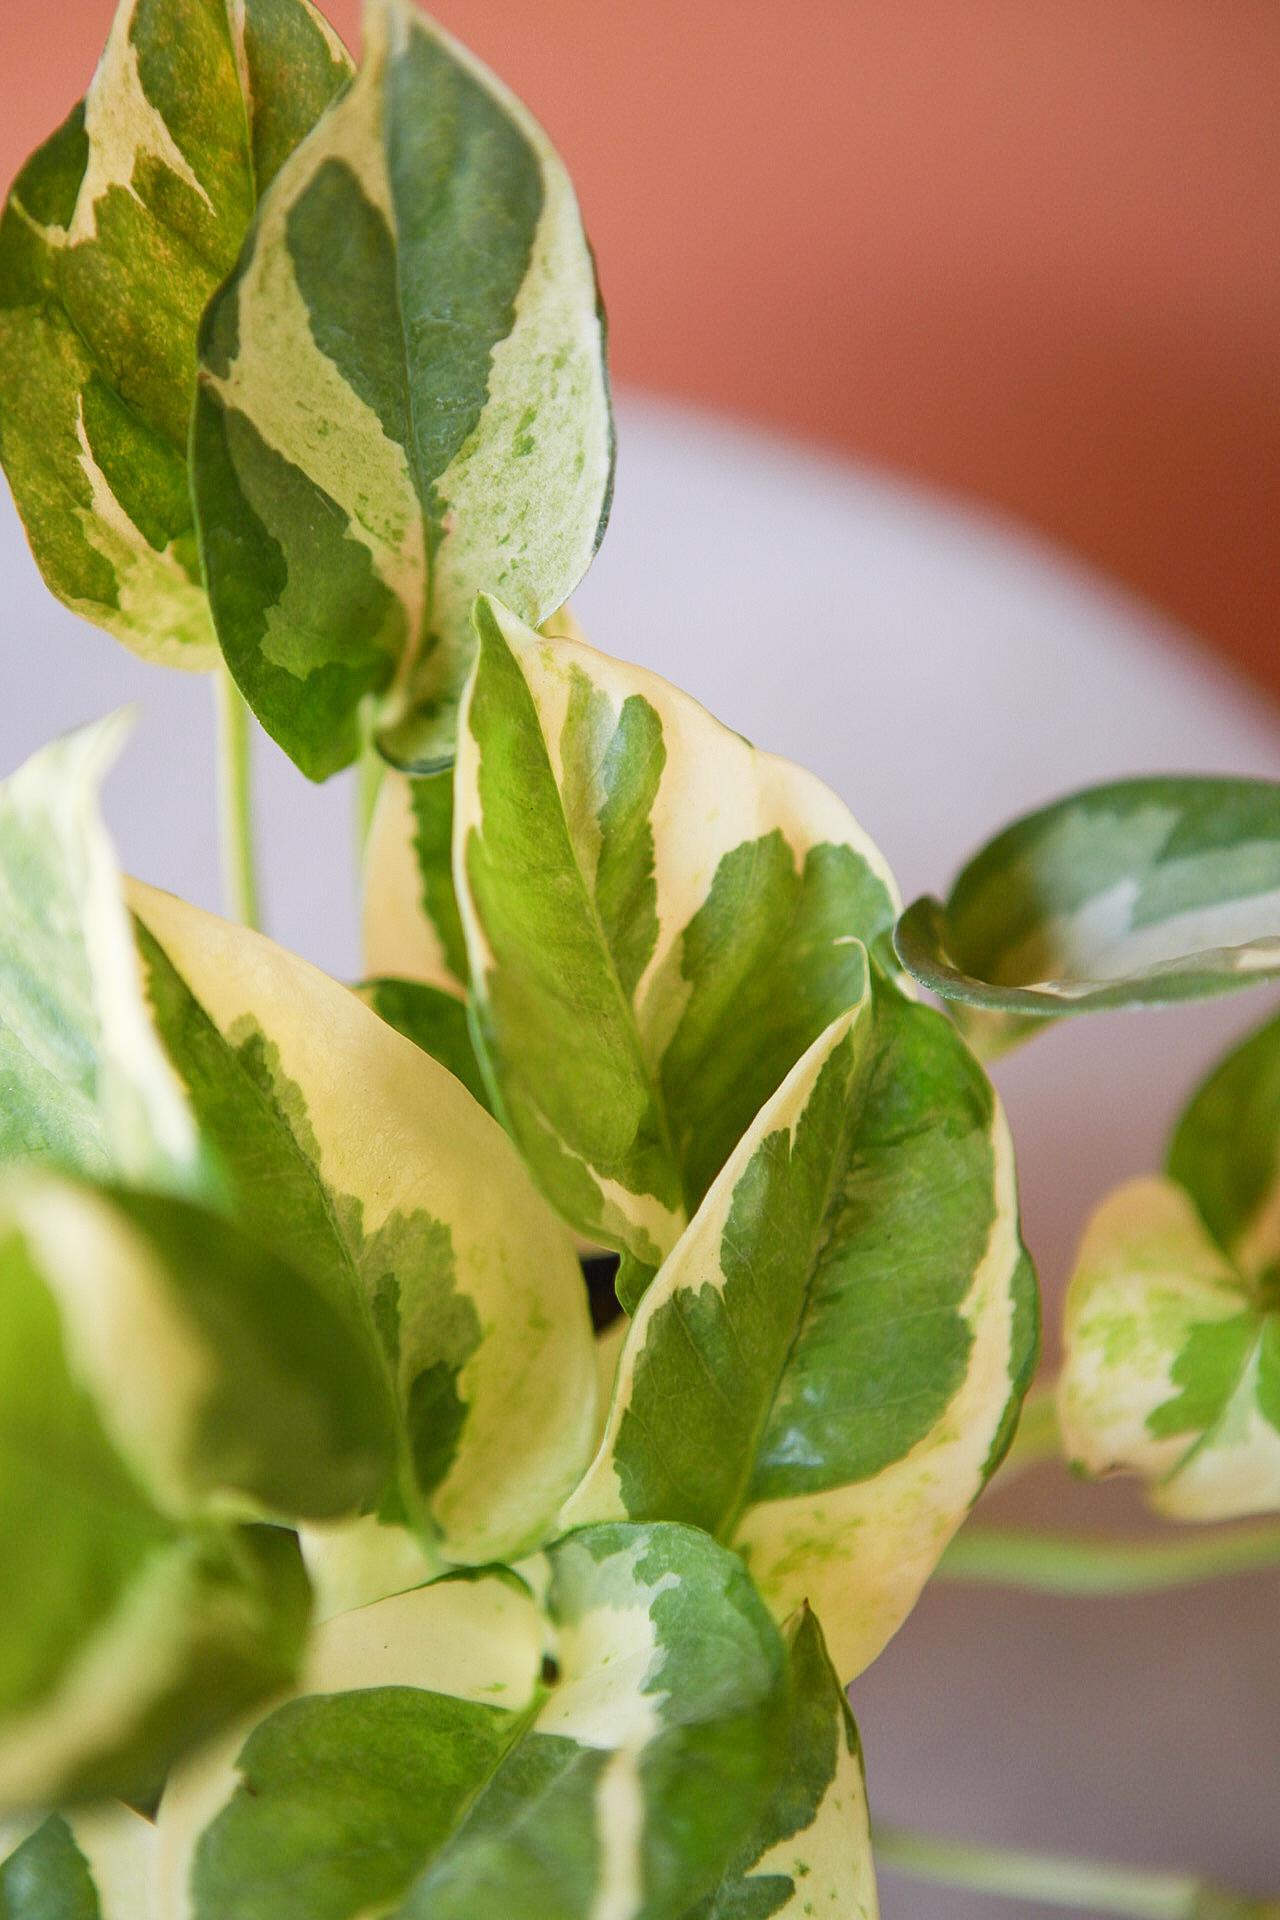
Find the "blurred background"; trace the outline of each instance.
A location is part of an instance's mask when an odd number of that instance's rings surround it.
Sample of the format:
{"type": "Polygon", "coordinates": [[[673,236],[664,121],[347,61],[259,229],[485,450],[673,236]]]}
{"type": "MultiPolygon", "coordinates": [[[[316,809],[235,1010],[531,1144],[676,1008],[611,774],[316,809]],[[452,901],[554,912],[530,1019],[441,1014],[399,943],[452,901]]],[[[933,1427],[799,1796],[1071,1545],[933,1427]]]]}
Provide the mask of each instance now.
{"type": "MultiPolygon", "coordinates": [[[[1001,820],[1070,786],[1141,769],[1228,770],[1280,778],[1280,564],[1280,6],[1269,0],[801,0],[783,9],[754,0],[438,0],[437,13],[531,102],[570,163],[600,259],[622,399],[619,492],[609,538],[577,604],[601,645],[674,677],[747,735],[811,765],[847,799],[890,856],[907,894],[935,888],[1001,820]]],[[[1190,1867],[1280,1894],[1280,1665],[1275,1658],[1276,1580],[1258,1576],[1155,1598],[1070,1603],[938,1583],[855,1693],[877,1815],[955,1835],[1190,1867]]],[[[144,668],[48,598],[0,489],[0,772],[62,728],[135,698],[143,721],[108,796],[126,864],[208,905],[218,904],[208,690],[201,680],[144,668]]],[[[1175,1109],[1230,1038],[1263,1017],[1265,995],[1182,1013],[1065,1023],[999,1071],[1018,1144],[1026,1231],[1045,1284],[1051,1334],[1082,1218],[1112,1183],[1156,1165],[1175,1109]]],[[[317,791],[260,742],[261,831],[270,930],[345,977],[357,968],[349,796],[341,780],[317,791]]],[[[82,91],[107,30],[114,0],[0,0],[0,175],[6,179],[82,91]]],[[[1047,1468],[984,1507],[992,1519],[1103,1531],[1145,1524],[1129,1486],[1082,1490],[1047,1468]]],[[[1041,1911],[885,1879],[884,1920],[989,1920],[1041,1911]]],[[[328,0],[331,18],[355,45],[357,0],[328,0]]]]}
{"type": "MultiPolygon", "coordinates": [[[[436,0],[439,17],[519,87],[568,158],[600,259],[619,378],[843,448],[1003,509],[1124,581],[1280,690],[1280,573],[1275,532],[1280,504],[1280,8],[1269,0],[794,0],[786,8],[754,0],[436,0]]],[[[0,170],[5,179],[84,87],[106,32],[114,0],[2,0],[0,62],[5,91],[0,170]]],[[[353,47],[358,44],[358,0],[327,0],[327,12],[353,47]]]]}

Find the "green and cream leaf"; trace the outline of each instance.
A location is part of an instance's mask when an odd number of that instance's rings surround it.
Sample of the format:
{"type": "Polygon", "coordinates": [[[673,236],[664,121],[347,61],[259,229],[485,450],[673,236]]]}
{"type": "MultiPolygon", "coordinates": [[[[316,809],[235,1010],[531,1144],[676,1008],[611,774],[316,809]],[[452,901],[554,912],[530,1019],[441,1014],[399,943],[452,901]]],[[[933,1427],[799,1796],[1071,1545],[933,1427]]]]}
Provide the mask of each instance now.
{"type": "Polygon", "coordinates": [[[469,963],[452,874],[453,780],[452,770],[413,779],[389,770],[382,780],[365,853],[363,881],[363,951],[365,970],[371,976],[411,979],[464,999],[469,981],[469,963]]]}
{"type": "Polygon", "coordinates": [[[1059,1412],[1067,1452],[1090,1475],[1126,1469],[1143,1476],[1153,1505],[1175,1519],[1198,1521],[1218,1520],[1280,1510],[1280,1305],[1275,1296],[1273,1262],[1264,1281],[1250,1276],[1214,1241],[1189,1191],[1170,1178],[1130,1182],[1097,1210],[1084,1237],[1067,1298],[1059,1412]]]}
{"type": "MultiPolygon", "coordinates": [[[[13,1176],[4,1190],[2,1214],[22,1286],[37,1276],[57,1317],[69,1366],[128,1471],[167,1514],[196,1521],[214,1512],[248,1518],[336,1520],[377,1503],[394,1479],[396,1424],[389,1384],[370,1331],[350,1306],[343,1310],[312,1279],[256,1245],[236,1225],[183,1200],[153,1193],[96,1187],[52,1173],[28,1172],[13,1176]]],[[[17,1377],[24,1361],[16,1348],[9,1361],[17,1377]]]]}
{"type": "Polygon", "coordinates": [[[202,1183],[198,1138],[180,1086],[147,1017],[133,937],[114,853],[98,807],[98,786],[115,758],[127,722],[119,714],[50,744],[0,785],[0,1163],[46,1160],[94,1177],[119,1177],[194,1192],[202,1183]]]}
{"type": "Polygon", "coordinates": [[[359,997],[387,1023],[454,1075],[480,1105],[490,1110],[490,1096],[472,1038],[466,1002],[450,992],[412,979],[381,977],[363,981],[356,989],[359,997]]]}
{"type": "Polygon", "coordinates": [[[667,683],[571,640],[537,635],[491,599],[477,606],[478,656],[460,733],[455,798],[455,878],[471,962],[473,1009],[501,1115],[543,1188],[578,1231],[653,1267],[673,1245],[748,1124],[818,1034],[866,991],[867,947],[892,925],[897,898],[882,859],[837,798],[809,773],[752,747],[667,683]]]}
{"type": "Polygon", "coordinates": [[[235,1444],[206,1418],[213,1408],[225,1415],[234,1394],[213,1380],[210,1342],[199,1342],[177,1306],[180,1286],[111,1199],[87,1193],[56,1176],[32,1173],[9,1185],[0,1232],[0,1558],[22,1576],[0,1582],[0,1806],[46,1806],[77,1796],[148,1793],[183,1747],[293,1678],[310,1600],[295,1541],[278,1528],[227,1529],[191,1513],[207,1486],[192,1484],[195,1441],[220,1440],[225,1471],[235,1444]],[[129,1403],[118,1389],[138,1390],[140,1404],[129,1403]]]}
{"type": "Polygon", "coordinates": [[[817,1618],[805,1607],[786,1627],[793,1700],[789,1743],[780,1784],[759,1828],[714,1893],[688,1915],[689,1920],[878,1920],[879,1911],[860,1743],[848,1702],[830,1661],[817,1618]]]}
{"type": "Polygon", "coordinates": [[[161,1891],[171,1919],[352,1920],[371,1911],[405,1920],[499,1920],[511,1911],[556,1913],[558,1920],[677,1920],[717,1882],[768,1804],[787,1737],[790,1703],[783,1644],[738,1561],[695,1530],[663,1526],[590,1528],[549,1551],[544,1622],[527,1589],[505,1574],[439,1582],[329,1622],[316,1636],[307,1693],[179,1772],[160,1810],[161,1891]],[[543,1684],[548,1626],[555,1679],[543,1684]]]}
{"type": "Polygon", "coordinates": [[[594,1418],[594,1358],[585,1295],[571,1241],[535,1188],[501,1129],[453,1077],[340,985],[266,939],[136,883],[131,890],[152,1015],[206,1141],[217,1157],[236,1216],[267,1246],[278,1248],[348,1310],[354,1301],[375,1331],[398,1391],[404,1459],[400,1490],[406,1517],[431,1524],[447,1557],[467,1563],[506,1558],[536,1543],[586,1457],[594,1418]]]}
{"type": "Polygon", "coordinates": [[[195,393],[197,332],[206,304],[235,262],[259,193],[342,87],[351,71],[344,51],[308,0],[123,0],[88,96],[18,175],[0,222],[0,454],[46,582],[59,597],[146,657],[172,665],[208,668],[218,656],[197,553],[187,469],[188,426],[195,393]]]}
{"type": "Polygon", "coordinates": [[[27,1822],[31,1829],[0,1863],[0,1912],[6,1920],[159,1920],[152,1898],[156,1828],[127,1805],[107,1802],[27,1822]]]}
{"type": "Polygon", "coordinates": [[[1034,1364],[1038,1337],[1034,1281],[1019,1235],[1011,1144],[995,1094],[950,1023],[881,980],[813,1043],[745,1134],[640,1304],[624,1344],[604,1439],[593,1465],[563,1511],[564,1524],[663,1516],[700,1525],[740,1552],[780,1619],[807,1599],[826,1622],[836,1669],[845,1681],[864,1668],[898,1627],[1005,1448],[1034,1364]]]}
{"type": "Polygon", "coordinates": [[[355,85],[282,169],[233,278],[212,306],[204,329],[191,467],[203,555],[218,636],[233,673],[261,722],[311,778],[323,778],[355,758],[362,700],[380,698],[382,747],[393,762],[422,771],[451,759],[456,708],[474,646],[469,613],[478,589],[498,591],[536,626],[554,612],[585,573],[600,539],[611,493],[613,450],[603,327],[592,259],[568,177],[540,127],[493,76],[406,0],[375,0],[369,9],[365,59],[355,85]]]}
{"type": "Polygon", "coordinates": [[[1036,1019],[1129,1006],[1154,1006],[1227,993],[1280,976],[1280,785],[1257,780],[1173,777],[1136,779],[1086,790],[1020,820],[1000,834],[962,870],[945,904],[924,897],[904,913],[895,935],[899,957],[921,983],[952,1003],[957,1018],[988,1055],[1034,1034],[1036,1019]]]}

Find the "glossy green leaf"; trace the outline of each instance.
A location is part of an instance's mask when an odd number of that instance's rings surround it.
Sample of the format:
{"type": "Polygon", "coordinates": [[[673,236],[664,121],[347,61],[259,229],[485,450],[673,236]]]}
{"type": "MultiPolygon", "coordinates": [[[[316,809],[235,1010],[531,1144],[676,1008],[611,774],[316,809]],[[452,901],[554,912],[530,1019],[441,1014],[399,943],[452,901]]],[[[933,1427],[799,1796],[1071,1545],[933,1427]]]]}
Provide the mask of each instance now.
{"type": "Polygon", "coordinates": [[[1154,1506],[1180,1520],[1214,1520],[1280,1510],[1280,1298],[1276,1285],[1280,1240],[1275,1175],[1280,1138],[1277,1122],[1277,1024],[1273,1022],[1231,1054],[1195,1097],[1173,1139],[1169,1178],[1132,1181],[1103,1203],[1086,1231],[1068,1294],[1059,1411],[1067,1450],[1091,1474],[1130,1469],[1145,1478],[1154,1506]]]}
{"type": "Polygon", "coordinates": [[[146,657],[173,665],[207,667],[218,657],[196,549],[187,471],[188,427],[195,390],[197,329],[209,298],[233,266],[259,194],[340,89],[351,70],[344,51],[308,0],[122,0],[90,93],[17,177],[0,224],[0,454],[46,582],[59,597],[146,657]]]}
{"type": "Polygon", "coordinates": [[[676,1920],[717,1881],[767,1807],[788,1734],[790,1701],[783,1645],[738,1561],[695,1530],[676,1527],[590,1529],[554,1547],[545,1563],[547,1623],[509,1575],[437,1583],[332,1621],[318,1633],[307,1693],[177,1775],[161,1808],[162,1891],[172,1920],[350,1920],[375,1911],[391,1920],[505,1920],[511,1913],[555,1915],[559,1920],[676,1920]],[[550,1627],[553,1665],[544,1664],[544,1632],[550,1627]]]}
{"type": "Polygon", "coordinates": [[[711,1895],[688,1915],[689,1920],[877,1920],[878,1906],[860,1743],[847,1700],[830,1661],[816,1617],[804,1607],[787,1628],[793,1697],[792,1721],[781,1781],[757,1831],[711,1895]]]}
{"type": "Polygon", "coordinates": [[[122,1177],[189,1190],[200,1185],[197,1134],[177,1081],[145,1013],[136,953],[115,857],[98,809],[98,785],[114,759],[127,723],[118,715],[52,743],[0,785],[0,1163],[44,1159],[90,1175],[122,1177]]]}
{"type": "Polygon", "coordinates": [[[1223,994],[1280,976],[1280,785],[1251,779],[1141,778],[1083,791],[1026,817],[1000,834],[962,870],[945,905],[925,897],[904,913],[895,936],[900,958],[918,980],[953,1004],[961,1023],[990,1054],[1034,1034],[1034,1020],[1124,1006],[1153,1006],[1223,994]]]}
{"type": "Polygon", "coordinates": [[[1168,1156],[1167,1171],[1191,1194],[1211,1235],[1248,1279],[1261,1287],[1275,1282],[1280,1272],[1280,1018],[1272,1018],[1229,1053],[1196,1093],[1177,1125],[1168,1156]]]}
{"type": "Polygon", "coordinates": [[[455,1079],[344,988],[266,939],[137,884],[131,890],[152,1016],[209,1146],[215,1150],[235,1212],[263,1243],[282,1251],[347,1310],[354,1302],[376,1333],[397,1390],[402,1432],[401,1502],[408,1517],[437,1531],[448,1557],[466,1562],[506,1558],[537,1542],[587,1454],[594,1415],[594,1358],[584,1289],[569,1237],[540,1197],[500,1128],[455,1079]]]}
{"type": "Polygon", "coordinates": [[[892,925],[896,895],[883,861],[840,802],[813,775],[752,747],[667,683],[569,640],[536,635],[493,601],[481,600],[476,613],[480,647],[460,737],[456,787],[455,870],[471,962],[474,1009],[503,1118],[544,1190],[579,1231],[652,1267],[672,1246],[741,1135],[805,1049],[867,986],[865,946],[892,925]]]}
{"type": "Polygon", "coordinates": [[[825,1621],[837,1670],[847,1681],[872,1659],[899,1625],[1006,1446],[1036,1358],[1035,1284],[1019,1236],[1011,1142],[994,1092],[950,1023],[882,980],[814,1042],[745,1134],[640,1304],[623,1349],[603,1444],[562,1517],[569,1525],[615,1517],[685,1519],[738,1548],[779,1618],[808,1599],[825,1621]]]}
{"type": "MultiPolygon", "coordinates": [[[[182,1747],[292,1677],[307,1616],[307,1586],[293,1536],[270,1529],[232,1530],[192,1521],[192,1509],[227,1483],[243,1485],[231,1437],[218,1428],[235,1401],[235,1383],[217,1379],[211,1341],[199,1338],[190,1301],[204,1274],[174,1275],[119,1204],[48,1175],[30,1175],[6,1189],[0,1256],[0,1561],[10,1572],[0,1586],[0,1805],[45,1805],[71,1795],[147,1792],[182,1747]],[[220,1453],[213,1487],[200,1481],[204,1448],[220,1453]]],[[[218,1316],[212,1302],[200,1309],[207,1323],[218,1316]]],[[[252,1344],[239,1334],[239,1356],[252,1344]]]]}
{"type": "Polygon", "coordinates": [[[159,1920],[151,1897],[156,1833],[152,1823],[120,1803],[104,1803],[31,1822],[32,1829],[0,1863],[0,1917],[4,1920],[159,1920]]]}
{"type": "Polygon", "coordinates": [[[236,679],[261,722],[312,778],[323,778],[356,756],[360,701],[381,695],[383,748],[394,762],[424,769],[451,757],[455,710],[473,647],[469,609],[478,588],[499,591],[536,625],[558,607],[587,569],[601,535],[611,489],[613,451],[602,323],[591,256],[568,177],[539,126],[497,80],[406,0],[372,0],[361,73],[345,99],[283,168],[234,277],[213,306],[204,330],[192,461],[201,543],[220,642],[236,679]]]}
{"type": "Polygon", "coordinates": [[[380,1017],[459,1079],[477,1102],[489,1110],[489,1095],[471,1035],[466,1003],[450,992],[418,981],[383,977],[361,983],[356,992],[380,1017]]]}

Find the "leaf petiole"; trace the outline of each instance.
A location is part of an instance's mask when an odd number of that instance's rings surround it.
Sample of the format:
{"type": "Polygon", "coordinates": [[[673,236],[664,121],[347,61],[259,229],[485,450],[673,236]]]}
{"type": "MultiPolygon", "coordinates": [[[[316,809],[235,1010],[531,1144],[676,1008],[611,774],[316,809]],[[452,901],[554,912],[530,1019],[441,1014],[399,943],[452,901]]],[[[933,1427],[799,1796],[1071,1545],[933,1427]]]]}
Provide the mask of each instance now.
{"type": "Polygon", "coordinates": [[[1006,1898],[1140,1920],[1274,1920],[1280,1906],[1273,1902],[1227,1893],[1209,1886],[1193,1875],[1131,1868],[1111,1863],[941,1839],[892,1826],[875,1826],[872,1834],[877,1865],[902,1876],[1006,1898]]]}
{"type": "Polygon", "coordinates": [[[214,674],[217,715],[219,836],[224,900],[229,914],[246,926],[259,930],[261,921],[253,827],[251,743],[251,714],[225,664],[220,664],[214,674]]]}
{"type": "Polygon", "coordinates": [[[1021,1587],[1061,1596],[1104,1596],[1153,1592],[1280,1565],[1280,1524],[1230,1529],[1195,1538],[1123,1540],[1064,1536],[1036,1530],[968,1526],[952,1541],[937,1570],[937,1577],[972,1583],[1021,1587]]]}

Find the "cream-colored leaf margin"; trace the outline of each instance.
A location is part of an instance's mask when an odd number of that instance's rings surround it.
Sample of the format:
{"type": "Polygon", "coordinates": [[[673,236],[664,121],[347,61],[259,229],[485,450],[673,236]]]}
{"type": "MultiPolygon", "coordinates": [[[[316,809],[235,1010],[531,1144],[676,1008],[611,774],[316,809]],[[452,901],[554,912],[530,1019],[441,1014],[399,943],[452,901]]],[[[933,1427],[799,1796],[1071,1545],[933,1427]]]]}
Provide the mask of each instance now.
{"type": "MultiPolygon", "coordinates": [[[[846,1684],[873,1661],[904,1620],[985,1482],[988,1462],[1009,1402],[1016,1315],[1011,1283],[1021,1259],[1013,1149],[1002,1108],[993,1107],[994,1213],[988,1244],[960,1311],[972,1337],[965,1378],[935,1427],[904,1457],[865,1482],[749,1505],[728,1542],[741,1553],[776,1617],[783,1620],[806,1602],[822,1619],[833,1664],[846,1684]]],[[[793,1136],[828,1059],[856,1025],[860,1008],[834,1022],[803,1056],[740,1143],[638,1307],[622,1350],[603,1440],[594,1461],[561,1514],[564,1525],[627,1517],[613,1452],[652,1320],[677,1291],[725,1284],[719,1255],[735,1189],[764,1138],[786,1128],[793,1136]]]]}
{"type": "Polygon", "coordinates": [[[1258,1374],[1262,1335],[1267,1323],[1247,1282],[1211,1239],[1188,1193],[1172,1180],[1155,1177],[1131,1181],[1103,1202],[1086,1230],[1069,1290],[1064,1327],[1065,1357],[1057,1399],[1066,1452],[1092,1475],[1128,1468],[1144,1477],[1153,1506],[1175,1520],[1204,1521],[1236,1518],[1280,1508],[1280,1434],[1258,1407],[1258,1374]],[[1247,1347],[1240,1376],[1219,1415],[1204,1432],[1152,1433],[1151,1417],[1185,1389],[1174,1373],[1193,1332],[1256,1313],[1257,1333],[1247,1347]]]}
{"type": "MultiPolygon", "coordinates": [[[[83,1035],[96,1057],[96,1094],[108,1158],[125,1179],[184,1185],[194,1177],[199,1151],[195,1125],[178,1081],[147,1017],[138,960],[115,852],[101,815],[99,790],[131,727],[132,716],[124,710],[69,734],[40,750],[0,786],[0,901],[20,883],[50,919],[46,934],[63,942],[67,995],[79,1002],[91,1031],[83,1035]],[[42,864],[50,868],[42,883],[37,877],[42,864]]],[[[46,1058],[46,1039],[12,1008],[13,1034],[40,1059],[46,1058]]],[[[17,909],[9,908],[10,926],[18,925],[17,909]]]]}
{"type": "MultiPolygon", "coordinates": [[[[543,1624],[530,1594],[509,1577],[495,1575],[475,1580],[447,1580],[406,1592],[328,1620],[316,1630],[297,1695],[343,1693],[382,1687],[414,1688],[520,1711],[531,1703],[539,1681],[543,1651],[543,1624]]],[[[163,1920],[194,1920],[189,1875],[200,1836],[229,1802],[240,1780],[235,1762],[248,1736],[283,1698],[254,1713],[173,1771],[158,1816],[158,1907],[163,1920]]]]}
{"type": "MultiPolygon", "coordinates": [[[[505,1557],[536,1541],[586,1454],[594,1420],[594,1356],[581,1277],[567,1234],[536,1190],[502,1131],[452,1075],[379,1019],[344,987],[263,937],[136,882],[130,886],[130,903],[221,1032],[233,1044],[251,1026],[264,1032],[281,1074],[300,1092],[325,1185],[360,1202],[362,1233],[371,1236],[396,1216],[424,1212],[449,1227],[458,1291],[473,1300],[483,1336],[459,1378],[459,1393],[468,1410],[463,1442],[432,1503],[451,1558],[477,1562],[505,1557]]],[[[412,1369],[412,1307],[406,1300],[401,1369],[412,1369]]]]}
{"type": "MultiPolygon", "coordinates": [[[[866,864],[898,911],[901,902],[893,875],[879,850],[837,796],[817,776],[779,756],[759,750],[708,713],[697,701],[654,673],[613,659],[575,638],[532,631],[495,599],[481,596],[529,687],[556,786],[563,798],[567,786],[562,747],[572,696],[584,683],[609,704],[615,724],[627,699],[641,698],[655,710],[662,725],[665,763],[649,818],[653,841],[658,936],[630,998],[641,1057],[652,1080],[678,1024],[691,990],[679,977],[679,949],[686,927],[706,901],[721,861],[740,846],[779,831],[801,868],[810,849],[823,843],[850,847],[866,864]]],[[[486,980],[497,965],[467,882],[468,842],[485,831],[478,781],[484,749],[470,726],[470,689],[460,719],[455,785],[454,876],[477,1000],[485,1000],[486,980]]],[[[670,1252],[688,1221],[683,1209],[666,1207],[655,1195],[629,1192],[616,1182],[599,1179],[602,1224],[621,1220],[632,1233],[639,1258],[670,1252]]],[[[547,1131],[568,1159],[576,1156],[543,1115],[547,1131]]],[[[537,1088],[523,1090],[536,1104],[537,1088]]]]}
{"type": "MultiPolygon", "coordinates": [[[[91,1874],[99,1903],[99,1920],[162,1920],[153,1902],[156,1843],[155,1824],[121,1803],[105,1802],[66,1810],[62,1815],[91,1874]]],[[[5,1859],[39,1828],[46,1816],[37,1813],[9,1823],[0,1822],[0,1862],[5,1859]]]]}

